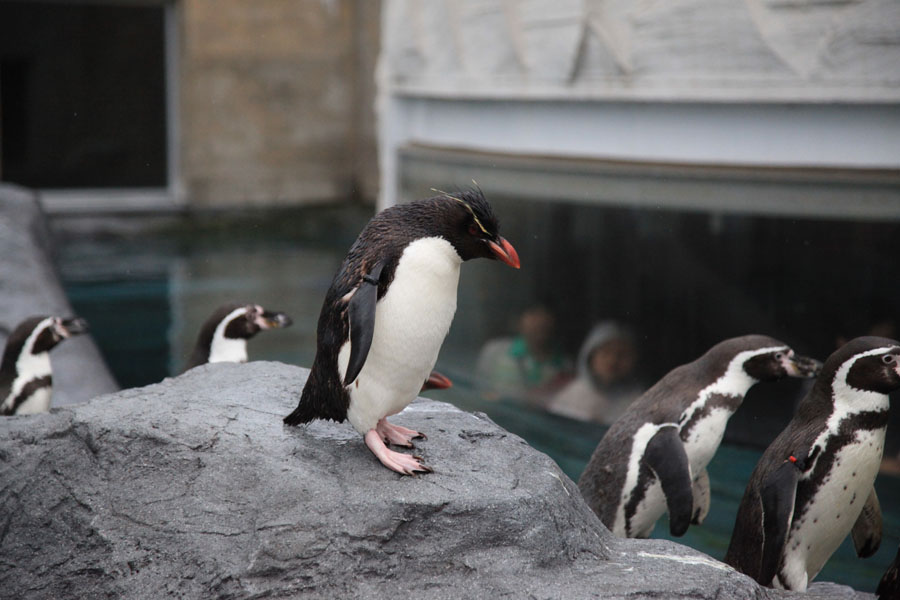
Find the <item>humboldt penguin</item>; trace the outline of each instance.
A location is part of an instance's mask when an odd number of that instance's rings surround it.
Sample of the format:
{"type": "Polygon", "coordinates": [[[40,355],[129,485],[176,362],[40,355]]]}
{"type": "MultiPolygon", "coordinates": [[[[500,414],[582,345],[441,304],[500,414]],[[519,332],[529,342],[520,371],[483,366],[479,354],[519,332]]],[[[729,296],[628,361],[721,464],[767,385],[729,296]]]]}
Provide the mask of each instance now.
{"type": "Polygon", "coordinates": [[[709,482],[706,467],[720,445],[728,420],[741,404],[746,393],[755,383],[786,377],[812,377],[820,365],[815,360],[798,356],[783,342],[763,335],[748,335],[719,342],[695,361],[675,368],[631,404],[600,441],[579,481],[579,487],[588,504],[614,534],[621,537],[648,537],[660,516],[668,509],[671,534],[682,536],[691,523],[701,524],[708,510],[709,482]]]}
{"type": "Polygon", "coordinates": [[[0,367],[0,415],[20,415],[47,412],[50,406],[52,393],[52,370],[49,351],[62,341],[72,336],[86,332],[88,328],[85,320],[78,318],[64,318],[53,316],[33,316],[22,321],[13,331],[7,340],[0,367]]]}
{"type": "Polygon", "coordinates": [[[269,311],[257,304],[237,304],[233,303],[221,306],[206,320],[201,328],[188,364],[185,370],[207,363],[224,362],[244,362],[248,361],[247,341],[262,330],[288,327],[293,321],[284,313],[269,311]]]}
{"type": "Polygon", "coordinates": [[[401,411],[417,396],[433,368],[456,309],[458,282],[461,262],[480,257],[496,259],[514,268],[521,266],[515,248],[498,233],[498,221],[480,189],[442,195],[391,207],[374,216],[359,235],[335,276],[325,298],[318,323],[316,356],[296,409],[283,420],[290,426],[317,419],[346,420],[364,437],[366,445],[385,467],[405,475],[432,471],[419,457],[393,451],[385,443],[412,448],[412,440],[423,436],[419,432],[389,423],[386,418],[401,411]]]}
{"type": "Polygon", "coordinates": [[[765,451],[752,474],[740,505],[725,562],[767,586],[803,592],[847,535],[851,533],[857,554],[862,557],[871,556],[879,547],[882,529],[880,508],[873,484],[881,462],[889,413],[889,392],[900,388],[900,344],[895,340],[868,336],[854,339],[842,346],[827,359],[821,373],[809,393],[801,402],[793,419],[765,451]]]}
{"type": "Polygon", "coordinates": [[[900,600],[900,548],[898,548],[897,554],[880,581],[876,590],[876,595],[879,600],[900,600]]]}

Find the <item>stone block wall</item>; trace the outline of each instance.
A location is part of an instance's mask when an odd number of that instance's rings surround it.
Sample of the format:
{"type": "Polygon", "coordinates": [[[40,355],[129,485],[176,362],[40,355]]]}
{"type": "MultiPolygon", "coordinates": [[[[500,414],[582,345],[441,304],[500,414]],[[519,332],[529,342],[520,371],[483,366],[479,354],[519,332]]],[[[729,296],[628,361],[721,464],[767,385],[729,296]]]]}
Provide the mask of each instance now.
{"type": "Polygon", "coordinates": [[[374,197],[377,184],[374,133],[374,66],[378,51],[380,2],[353,0],[257,0],[185,0],[178,4],[181,178],[187,203],[197,208],[292,204],[374,197]]]}

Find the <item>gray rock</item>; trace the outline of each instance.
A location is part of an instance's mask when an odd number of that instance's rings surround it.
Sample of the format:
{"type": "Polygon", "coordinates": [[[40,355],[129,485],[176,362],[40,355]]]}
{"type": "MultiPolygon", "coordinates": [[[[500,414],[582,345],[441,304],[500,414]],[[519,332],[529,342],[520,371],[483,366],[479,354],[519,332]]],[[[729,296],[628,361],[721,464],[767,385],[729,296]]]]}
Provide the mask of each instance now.
{"type": "Polygon", "coordinates": [[[317,422],[298,428],[285,427],[280,419],[293,408],[308,371],[278,363],[209,364],[155,385],[126,391],[32,417],[13,417],[0,421],[0,589],[5,598],[296,598],[677,598],[760,599],[790,597],[845,599],[864,597],[843,586],[817,586],[807,596],[768,591],[720,562],[670,541],[615,540],[582,501],[577,488],[550,459],[481,415],[463,412],[447,404],[419,399],[393,420],[427,433],[417,450],[436,472],[420,477],[402,477],[382,467],[347,423],[317,422]]]}
{"type": "MultiPolygon", "coordinates": [[[[45,220],[34,193],[20,187],[0,184],[0,293],[0,348],[4,347],[9,332],[27,317],[39,314],[71,315],[73,311],[63,290],[51,257],[51,246],[45,220]]],[[[53,405],[60,406],[85,401],[98,395],[113,392],[118,388],[90,335],[83,335],[64,342],[51,352],[54,384],[53,405]]]]}

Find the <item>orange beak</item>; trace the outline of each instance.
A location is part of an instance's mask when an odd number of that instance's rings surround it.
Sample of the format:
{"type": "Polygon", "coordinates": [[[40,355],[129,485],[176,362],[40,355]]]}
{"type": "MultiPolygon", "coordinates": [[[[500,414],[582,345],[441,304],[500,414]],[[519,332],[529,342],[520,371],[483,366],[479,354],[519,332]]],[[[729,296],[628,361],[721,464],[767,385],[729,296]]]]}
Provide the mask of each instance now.
{"type": "Polygon", "coordinates": [[[492,252],[496,255],[497,259],[514,268],[519,269],[520,267],[520,261],[517,253],[514,247],[503,237],[499,237],[499,244],[492,241],[488,241],[488,244],[492,252]]]}

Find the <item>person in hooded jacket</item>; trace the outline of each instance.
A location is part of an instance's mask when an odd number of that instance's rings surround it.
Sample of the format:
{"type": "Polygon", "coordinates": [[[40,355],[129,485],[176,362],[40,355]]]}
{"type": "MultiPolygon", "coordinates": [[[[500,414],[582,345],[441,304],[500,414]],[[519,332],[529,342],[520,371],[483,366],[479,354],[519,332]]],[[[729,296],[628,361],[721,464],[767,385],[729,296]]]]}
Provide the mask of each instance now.
{"type": "Polygon", "coordinates": [[[554,396],[546,407],[549,412],[575,419],[610,425],[622,414],[629,404],[643,392],[644,388],[636,377],[637,350],[633,334],[628,328],[613,321],[603,321],[593,327],[582,344],[577,361],[577,377],[554,396]]]}

